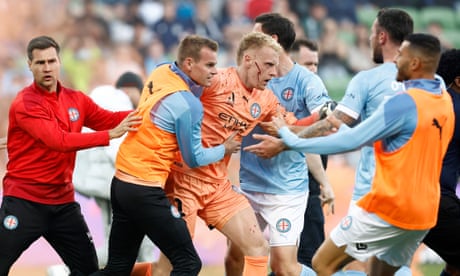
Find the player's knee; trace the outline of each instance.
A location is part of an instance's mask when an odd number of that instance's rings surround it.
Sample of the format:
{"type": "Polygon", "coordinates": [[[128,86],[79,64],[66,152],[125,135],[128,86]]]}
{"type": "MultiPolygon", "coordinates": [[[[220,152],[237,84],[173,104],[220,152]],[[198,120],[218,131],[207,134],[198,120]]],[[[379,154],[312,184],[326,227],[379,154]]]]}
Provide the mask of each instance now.
{"type": "Polygon", "coordinates": [[[249,253],[244,255],[251,256],[268,256],[270,252],[270,247],[268,243],[267,242],[259,244],[257,247],[252,248],[249,253]]]}
{"type": "Polygon", "coordinates": [[[268,242],[264,239],[261,249],[263,254],[260,256],[268,256],[270,252],[270,247],[268,242]]]}
{"type": "Polygon", "coordinates": [[[249,243],[246,248],[241,248],[245,256],[268,256],[270,251],[270,247],[266,239],[263,238],[263,235],[262,238],[258,240],[252,240],[250,245],[249,243]]]}
{"type": "Polygon", "coordinates": [[[261,234],[261,238],[257,243],[255,247],[257,250],[258,251],[256,256],[268,256],[270,252],[270,247],[268,242],[261,234]]]}

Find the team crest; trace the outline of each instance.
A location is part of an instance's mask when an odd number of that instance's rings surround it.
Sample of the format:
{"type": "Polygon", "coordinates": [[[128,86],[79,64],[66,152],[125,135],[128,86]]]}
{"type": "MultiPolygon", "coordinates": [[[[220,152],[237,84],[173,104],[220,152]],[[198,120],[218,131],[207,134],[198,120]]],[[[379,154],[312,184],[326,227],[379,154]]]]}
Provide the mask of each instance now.
{"type": "Polygon", "coordinates": [[[292,100],[294,94],[294,90],[292,88],[288,87],[289,88],[284,89],[281,94],[282,98],[286,101],[288,101],[292,100]]]}
{"type": "Polygon", "coordinates": [[[70,121],[74,122],[78,120],[80,116],[79,111],[75,108],[69,108],[68,111],[69,116],[70,120],[70,121]]]}
{"type": "Polygon", "coordinates": [[[341,221],[340,226],[342,230],[347,230],[351,227],[352,223],[352,218],[351,216],[348,216],[344,217],[341,221]]]}
{"type": "Polygon", "coordinates": [[[4,227],[9,230],[13,230],[17,228],[19,223],[17,217],[13,215],[9,215],[4,218],[3,223],[4,227]]]}
{"type": "Polygon", "coordinates": [[[171,205],[170,210],[171,210],[171,214],[174,216],[172,217],[179,218],[181,217],[181,215],[177,208],[173,205],[171,205]]]}
{"type": "Polygon", "coordinates": [[[277,231],[281,233],[285,233],[289,231],[290,231],[291,227],[291,223],[288,219],[284,218],[282,218],[277,221],[276,226],[277,231]]]}
{"type": "Polygon", "coordinates": [[[254,118],[258,118],[260,116],[261,112],[261,108],[259,104],[258,103],[254,103],[251,105],[250,112],[251,116],[254,118]]]}

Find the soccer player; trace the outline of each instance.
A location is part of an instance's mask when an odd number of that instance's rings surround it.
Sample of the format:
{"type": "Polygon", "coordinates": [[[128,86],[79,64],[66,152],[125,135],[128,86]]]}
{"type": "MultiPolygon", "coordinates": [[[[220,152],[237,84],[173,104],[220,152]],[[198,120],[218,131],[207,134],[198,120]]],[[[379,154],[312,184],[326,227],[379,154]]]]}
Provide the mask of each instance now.
{"type": "Polygon", "coordinates": [[[106,267],[96,275],[129,275],[136,259],[142,239],[146,234],[172,263],[172,275],[197,275],[201,268],[201,262],[192,242],[191,236],[181,215],[182,211],[175,208],[168,199],[163,189],[175,157],[179,151],[183,157],[184,165],[191,167],[204,166],[222,159],[240,148],[240,142],[233,140],[234,135],[230,135],[224,140],[211,146],[202,144],[201,123],[203,116],[203,108],[198,97],[206,97],[206,92],[202,94],[203,87],[209,86],[216,74],[217,54],[218,46],[216,41],[194,35],[189,35],[182,39],[178,48],[177,61],[172,64],[166,64],[158,67],[150,74],[138,107],[139,114],[143,119],[137,133],[132,135],[128,134],[120,146],[115,163],[116,169],[111,188],[111,199],[113,218],[109,241],[109,258],[106,267]]]}
{"type": "MultiPolygon", "coordinates": [[[[326,119],[338,129],[337,133],[324,137],[305,139],[300,138],[283,125],[283,119],[279,117],[274,119],[275,124],[280,128],[278,132],[286,146],[292,150],[322,154],[329,154],[343,152],[354,149],[365,144],[373,143],[376,165],[370,191],[356,202],[351,204],[348,213],[321,246],[313,258],[313,266],[318,275],[331,275],[340,270],[341,266],[355,259],[362,261],[370,260],[370,275],[392,275],[402,266],[409,266],[415,250],[428,232],[436,223],[440,197],[439,180],[443,158],[454,131],[455,117],[451,98],[448,92],[443,89],[441,81],[435,78],[441,52],[440,40],[435,37],[427,34],[413,34],[406,36],[394,60],[398,69],[396,79],[404,82],[406,90],[384,101],[371,116],[352,129],[331,115],[326,119]]],[[[264,139],[274,139],[274,137],[266,135],[257,138],[264,139]]]]}
{"type": "MultiPolygon", "coordinates": [[[[239,139],[247,134],[260,122],[269,122],[273,116],[279,113],[284,114],[289,123],[304,123],[302,120],[298,121],[292,113],[287,113],[279,104],[277,97],[270,91],[266,89],[266,85],[276,74],[276,70],[282,48],[274,39],[263,33],[254,32],[245,35],[239,44],[236,60],[238,66],[220,70],[209,88],[204,89],[201,99],[204,107],[205,115],[203,122],[203,143],[208,146],[213,146],[236,132],[239,139]]],[[[211,229],[215,228],[221,232],[244,253],[244,264],[243,275],[267,275],[269,247],[260,229],[253,210],[245,196],[235,191],[228,177],[227,167],[230,156],[222,161],[194,169],[190,168],[179,160],[175,163],[166,187],[171,191],[170,196],[181,206],[190,231],[193,236],[196,220],[199,215],[211,229]]],[[[164,264],[164,258],[160,258],[159,264],[156,268],[162,267],[161,273],[154,270],[155,275],[168,275],[169,271],[164,264]]],[[[226,275],[235,275],[235,271],[226,271],[226,275]]]]}
{"type": "MultiPolygon", "coordinates": [[[[309,168],[308,180],[309,184],[309,192],[307,206],[304,215],[304,226],[300,237],[300,241],[298,247],[297,258],[300,263],[311,267],[311,261],[314,254],[321,244],[325,239],[325,231],[324,227],[325,221],[323,207],[327,203],[326,215],[334,212],[334,202],[329,199],[326,193],[321,193],[322,189],[320,183],[311,172],[312,168],[309,168]]],[[[289,53],[292,60],[301,65],[304,66],[314,73],[317,73],[319,61],[318,53],[319,47],[316,41],[302,38],[294,41],[289,53]]],[[[328,155],[321,155],[322,165],[325,171],[327,167],[328,155]]],[[[336,105],[336,101],[330,102],[332,110],[336,105]]],[[[326,112],[328,110],[326,105],[326,112]]]]}
{"type": "Polygon", "coordinates": [[[76,151],[92,147],[108,145],[110,140],[121,136],[128,131],[134,131],[141,119],[132,111],[112,112],[102,109],[83,93],[63,86],[59,80],[61,62],[59,56],[60,46],[53,38],[46,36],[38,36],[29,41],[27,48],[28,65],[34,77],[34,82],[18,93],[10,108],[7,146],[8,156],[7,171],[3,181],[3,199],[0,211],[0,275],[8,275],[10,268],[19,257],[33,242],[42,237],[49,243],[69,268],[72,275],[88,275],[98,269],[98,263],[92,237],[82,215],[79,204],[75,201],[72,180],[76,151]],[[90,133],[80,133],[84,125],[97,131],[90,133]]]}
{"type": "MultiPolygon", "coordinates": [[[[96,249],[97,257],[98,255],[99,266],[105,266],[108,258],[108,241],[112,218],[112,211],[110,203],[110,185],[115,169],[115,160],[119,145],[126,136],[111,140],[109,146],[99,147],[95,147],[77,152],[73,177],[73,182],[75,190],[86,197],[93,198],[100,210],[103,226],[103,230],[104,244],[96,249]]],[[[112,85],[101,85],[96,87],[90,92],[89,96],[96,104],[105,109],[112,111],[132,110],[134,105],[136,107],[143,87],[143,82],[141,76],[129,71],[119,76],[114,86],[112,85]]],[[[154,246],[151,241],[145,238],[139,252],[138,261],[148,261],[153,258],[154,246]]],[[[62,264],[58,264],[48,267],[47,272],[47,276],[60,276],[69,274],[68,268],[62,264]]],[[[91,130],[87,128],[83,128],[82,132],[90,132],[91,130]]]]}
{"type": "Polygon", "coordinates": [[[318,69],[319,61],[319,55],[318,53],[319,49],[317,41],[306,39],[296,39],[292,45],[289,51],[290,57],[297,63],[302,66],[304,66],[314,73],[317,73],[318,69]]]}
{"type": "MultiPolygon", "coordinates": [[[[285,151],[270,159],[262,159],[249,152],[241,152],[240,173],[240,186],[243,193],[248,199],[255,212],[262,230],[268,227],[269,231],[270,259],[271,270],[277,275],[308,275],[311,268],[300,265],[297,261],[297,247],[301,231],[304,226],[304,213],[306,208],[308,195],[308,165],[315,163],[315,168],[320,171],[314,173],[323,174],[318,178],[323,180],[324,190],[329,200],[333,200],[333,193],[325,175],[319,155],[312,155],[306,156],[293,151],[285,151]]],[[[287,52],[296,38],[293,24],[290,20],[276,13],[267,13],[255,18],[254,31],[263,32],[273,37],[283,48],[277,68],[277,77],[270,80],[267,87],[276,95],[281,104],[289,111],[293,112],[297,118],[302,118],[319,111],[323,104],[330,100],[323,83],[319,77],[302,66],[293,62],[287,52]]],[[[240,263],[242,258],[240,250],[230,243],[230,248],[226,261],[226,267],[240,263]]],[[[264,133],[260,127],[256,127],[251,133],[243,138],[242,146],[247,146],[258,142],[251,137],[255,133],[264,133]]]]}
{"type": "MultiPolygon", "coordinates": [[[[115,171],[115,162],[118,149],[125,136],[111,141],[109,146],[103,147],[97,147],[78,152],[77,154],[73,178],[76,191],[83,195],[94,199],[101,211],[104,237],[104,245],[96,249],[100,266],[106,266],[108,257],[108,241],[112,219],[112,211],[110,203],[110,190],[111,180],[115,171]]],[[[143,87],[143,81],[140,75],[128,71],[120,75],[114,85],[100,85],[93,89],[89,95],[95,103],[104,108],[112,111],[136,109],[143,87]]],[[[137,259],[139,261],[151,261],[153,258],[154,245],[146,238],[143,239],[137,259]]],[[[82,131],[90,131],[88,128],[82,131]]]]}
{"type": "Polygon", "coordinates": [[[460,200],[456,194],[456,190],[460,169],[460,49],[452,49],[444,52],[441,57],[437,72],[444,80],[447,86],[447,91],[452,96],[456,120],[454,135],[450,143],[443,161],[443,165],[440,178],[441,196],[436,226],[431,229],[423,241],[426,245],[436,252],[446,263],[444,271],[440,274],[444,276],[451,275],[460,275],[460,237],[457,232],[460,227],[460,200]]]}
{"type": "MultiPolygon", "coordinates": [[[[381,9],[373,23],[371,30],[370,39],[373,61],[380,65],[372,69],[360,72],[354,76],[348,85],[345,94],[331,115],[352,127],[360,120],[364,120],[370,116],[384,100],[394,95],[399,91],[403,90],[403,85],[394,78],[397,70],[393,60],[405,36],[413,32],[413,20],[407,12],[399,9],[381,9]]],[[[353,203],[369,192],[374,175],[375,168],[374,149],[368,145],[364,145],[361,149],[361,157],[357,168],[352,198],[353,203]]],[[[299,136],[306,137],[322,136],[330,133],[333,126],[328,119],[321,121],[299,132],[299,136]]],[[[282,146],[274,139],[272,143],[268,141],[263,144],[259,144],[256,151],[263,157],[270,157],[282,150],[282,146]]],[[[365,264],[354,262],[348,269],[361,271],[365,271],[365,264]]]]}

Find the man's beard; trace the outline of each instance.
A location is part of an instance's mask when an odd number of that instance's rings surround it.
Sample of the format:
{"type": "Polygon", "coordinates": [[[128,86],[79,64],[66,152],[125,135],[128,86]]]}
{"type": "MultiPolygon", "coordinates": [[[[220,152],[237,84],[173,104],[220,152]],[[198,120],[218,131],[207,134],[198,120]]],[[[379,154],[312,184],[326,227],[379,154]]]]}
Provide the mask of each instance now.
{"type": "Polygon", "coordinates": [[[373,50],[373,59],[374,63],[378,64],[382,64],[384,62],[383,58],[382,49],[379,47],[375,47],[373,50]]]}

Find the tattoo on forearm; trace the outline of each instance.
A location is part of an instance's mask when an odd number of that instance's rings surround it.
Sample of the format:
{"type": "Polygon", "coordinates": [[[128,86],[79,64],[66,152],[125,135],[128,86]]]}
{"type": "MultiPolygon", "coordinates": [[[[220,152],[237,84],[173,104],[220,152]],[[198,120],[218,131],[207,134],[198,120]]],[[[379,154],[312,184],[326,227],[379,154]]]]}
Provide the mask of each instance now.
{"type": "MultiPolygon", "coordinates": [[[[300,138],[308,138],[329,135],[334,127],[334,126],[329,120],[325,119],[322,120],[314,124],[299,131],[297,134],[300,138]]],[[[348,115],[338,110],[334,110],[333,114],[329,116],[334,116],[342,122],[348,125],[349,126],[351,126],[357,121],[348,115]]]]}
{"type": "Polygon", "coordinates": [[[326,120],[322,120],[302,130],[298,133],[298,136],[302,138],[309,138],[314,137],[323,136],[330,132],[330,130],[332,126],[332,124],[326,120]]]}
{"type": "Polygon", "coordinates": [[[334,110],[334,111],[333,115],[338,119],[347,125],[351,127],[356,121],[355,119],[344,113],[338,110],[334,110]]]}

